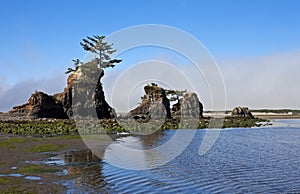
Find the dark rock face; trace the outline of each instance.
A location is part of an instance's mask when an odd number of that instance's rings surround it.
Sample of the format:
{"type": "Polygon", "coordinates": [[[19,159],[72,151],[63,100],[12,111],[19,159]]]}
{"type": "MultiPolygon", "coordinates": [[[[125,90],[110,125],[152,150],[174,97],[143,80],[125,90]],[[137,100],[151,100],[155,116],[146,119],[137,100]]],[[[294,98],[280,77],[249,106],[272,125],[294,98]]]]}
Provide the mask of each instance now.
{"type": "Polygon", "coordinates": [[[95,69],[94,74],[90,76],[87,72],[87,68],[83,66],[81,70],[86,74],[76,72],[72,74],[68,77],[68,81],[67,86],[62,93],[56,94],[54,96],[59,103],[63,106],[64,110],[69,117],[73,116],[73,112],[74,113],[81,116],[90,117],[97,117],[100,119],[107,119],[114,118],[113,110],[110,106],[106,101],[101,81],[101,79],[104,75],[103,70],[95,69]]]}
{"type": "Polygon", "coordinates": [[[203,117],[203,106],[198,97],[197,94],[190,92],[188,93],[186,93],[182,99],[180,99],[177,103],[173,105],[172,110],[172,116],[179,117],[194,117],[192,118],[199,117],[203,117]]]}
{"type": "Polygon", "coordinates": [[[69,118],[73,115],[72,108],[72,92],[74,76],[76,74],[70,74],[67,80],[67,87],[65,87],[63,92],[55,94],[53,96],[58,103],[63,107],[64,111],[68,116],[69,118]]]}
{"type": "Polygon", "coordinates": [[[134,118],[144,118],[149,119],[150,117],[153,118],[160,118],[164,117],[171,118],[170,105],[169,99],[166,96],[165,91],[164,89],[156,85],[148,85],[144,87],[145,94],[146,93],[142,99],[142,103],[136,108],[130,111],[130,114],[134,116],[134,118]]]}
{"type": "Polygon", "coordinates": [[[9,115],[21,116],[37,118],[59,118],[64,119],[68,118],[64,111],[62,106],[58,103],[56,102],[55,98],[44,93],[39,91],[37,91],[33,94],[32,94],[27,103],[22,105],[13,107],[13,109],[9,111],[9,115]]]}
{"type": "Polygon", "coordinates": [[[136,119],[148,119],[154,117],[163,118],[166,114],[167,118],[175,117],[185,117],[189,118],[190,117],[194,118],[203,117],[203,106],[198,97],[197,94],[190,92],[185,94],[182,99],[178,100],[178,102],[172,106],[172,110],[170,110],[170,103],[167,97],[164,89],[156,85],[148,85],[144,87],[144,89],[146,94],[142,98],[142,103],[136,108],[130,111],[130,114],[136,119]]]}
{"type": "Polygon", "coordinates": [[[236,107],[232,110],[231,115],[234,117],[245,117],[254,118],[254,117],[250,111],[248,107],[242,107],[238,106],[240,107],[236,107]]]}
{"type": "Polygon", "coordinates": [[[86,79],[81,77],[80,78],[80,74],[76,72],[69,75],[67,82],[67,87],[65,87],[63,92],[55,94],[52,96],[46,94],[42,92],[35,92],[30,98],[27,103],[19,106],[15,106],[9,113],[10,115],[23,117],[26,116],[36,118],[51,118],[64,119],[69,118],[73,116],[73,107],[78,111],[75,113],[81,113],[86,114],[83,116],[89,116],[93,115],[101,119],[105,119],[114,118],[113,110],[106,101],[105,98],[103,88],[101,83],[101,79],[104,75],[103,70],[99,70],[95,76],[94,75],[93,83],[88,85],[90,87],[88,96],[86,95],[87,91],[84,84],[87,84],[81,79],[86,79]],[[79,80],[83,85],[77,84],[79,80]]]}
{"type": "Polygon", "coordinates": [[[104,75],[104,72],[99,78],[97,84],[96,83],[95,96],[95,104],[97,116],[100,119],[110,119],[115,117],[114,113],[114,109],[109,105],[105,99],[105,97],[101,81],[101,79],[104,75]]]}

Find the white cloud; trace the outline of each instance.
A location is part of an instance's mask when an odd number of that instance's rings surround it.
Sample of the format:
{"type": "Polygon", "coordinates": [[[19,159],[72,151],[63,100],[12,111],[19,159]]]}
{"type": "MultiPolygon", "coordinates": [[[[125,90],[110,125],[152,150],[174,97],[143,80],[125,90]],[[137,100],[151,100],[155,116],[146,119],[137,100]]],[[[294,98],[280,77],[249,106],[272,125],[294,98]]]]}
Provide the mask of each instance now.
{"type": "Polygon", "coordinates": [[[6,80],[5,77],[0,77],[0,84],[1,82],[0,87],[0,94],[4,92],[6,89],[7,91],[8,86],[9,87],[7,83],[6,84],[6,80]]]}
{"type": "MultiPolygon", "coordinates": [[[[57,92],[61,92],[66,84],[66,76],[63,74],[58,74],[48,78],[37,80],[27,80],[19,82],[13,85],[10,85],[5,82],[1,82],[0,93],[0,111],[5,112],[9,110],[14,106],[22,104],[27,102],[28,99],[35,90],[38,90],[43,91],[49,94],[53,94],[57,92]],[[6,87],[1,87],[4,86],[6,87]]],[[[2,80],[0,79],[1,81],[5,79],[3,77],[2,80]]]]}
{"type": "MultiPolygon", "coordinates": [[[[143,86],[154,82],[165,88],[192,91],[197,93],[201,100],[208,109],[211,109],[212,105],[212,95],[219,96],[217,90],[209,88],[209,84],[213,86],[213,83],[207,83],[207,80],[195,66],[191,64],[179,65],[169,62],[165,59],[163,60],[150,60],[138,63],[123,71],[117,70],[118,69],[107,72],[103,80],[106,98],[110,105],[114,107],[119,112],[126,112],[136,107],[141,102],[141,98],[144,94],[143,86]]],[[[225,99],[222,97],[223,104],[225,104],[225,99]]]]}
{"type": "Polygon", "coordinates": [[[289,108],[300,109],[300,88],[298,84],[300,83],[300,50],[286,53],[280,53],[267,56],[229,61],[225,61],[219,62],[224,78],[226,87],[228,103],[228,109],[238,105],[247,106],[251,108],[289,108]]]}
{"type": "MultiPolygon", "coordinates": [[[[221,73],[223,76],[227,99],[227,104],[226,109],[231,109],[236,106],[247,106],[251,108],[289,108],[300,109],[300,88],[298,84],[300,83],[300,50],[292,52],[275,54],[267,56],[257,57],[227,61],[218,61],[221,73]]],[[[176,73],[176,69],[166,65],[155,66],[155,64],[147,65],[143,64],[141,67],[125,73],[126,79],[117,80],[124,71],[115,70],[107,72],[104,78],[104,86],[106,93],[107,101],[119,111],[126,111],[135,107],[140,102],[140,98],[144,93],[143,86],[157,80],[158,83],[169,85],[174,88],[191,90],[196,92],[203,103],[206,110],[210,110],[214,109],[212,96],[220,95],[210,88],[212,84],[207,82],[206,75],[201,75],[193,69],[191,65],[182,66],[182,64],[177,67],[184,71],[185,75],[179,75],[183,72],[176,73]],[[117,91],[113,91],[114,84],[119,85],[117,91]],[[192,88],[189,82],[188,84],[189,79],[192,83],[192,88]]],[[[169,61],[164,58],[163,61],[169,61]]],[[[226,100],[222,98],[220,101],[226,100]]]]}

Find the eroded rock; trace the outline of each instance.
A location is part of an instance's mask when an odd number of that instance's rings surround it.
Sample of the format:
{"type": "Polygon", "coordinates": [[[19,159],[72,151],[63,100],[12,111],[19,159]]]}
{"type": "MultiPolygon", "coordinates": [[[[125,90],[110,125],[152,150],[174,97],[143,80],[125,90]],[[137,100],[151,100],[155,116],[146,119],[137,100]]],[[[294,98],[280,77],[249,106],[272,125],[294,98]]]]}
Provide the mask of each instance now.
{"type": "MultiPolygon", "coordinates": [[[[63,92],[55,94],[52,96],[42,92],[37,91],[29,98],[28,102],[22,105],[13,107],[13,109],[9,111],[9,115],[17,117],[48,118],[66,119],[73,117],[73,109],[76,108],[76,114],[84,114],[84,116],[90,116],[97,117],[100,119],[105,119],[114,118],[113,108],[106,102],[101,80],[104,75],[104,71],[100,69],[97,71],[93,71],[94,75],[90,78],[88,73],[84,74],[77,72],[70,74],[67,80],[67,86],[65,87],[63,92]]],[[[83,72],[87,72],[86,69],[83,68],[83,72]]]]}
{"type": "Polygon", "coordinates": [[[13,107],[13,109],[9,111],[9,115],[20,116],[38,118],[57,118],[64,119],[68,118],[68,117],[64,111],[63,107],[58,103],[56,101],[54,97],[40,91],[37,91],[33,94],[32,94],[27,103],[26,103],[22,105],[13,107]]]}
{"type": "Polygon", "coordinates": [[[254,118],[254,117],[250,111],[248,107],[243,107],[237,106],[239,107],[236,107],[232,110],[231,115],[234,117],[245,117],[254,118]]]}
{"type": "Polygon", "coordinates": [[[165,91],[163,88],[156,85],[148,85],[144,87],[144,90],[146,94],[142,97],[142,101],[140,105],[134,109],[130,111],[130,114],[136,118],[144,118],[148,119],[153,118],[165,118],[163,117],[170,118],[171,116],[170,107],[170,103],[168,97],[167,99],[165,91]]]}
{"type": "Polygon", "coordinates": [[[192,117],[194,118],[199,117],[203,117],[203,106],[198,97],[196,93],[190,92],[189,92],[185,94],[182,99],[180,99],[177,103],[173,105],[172,110],[172,116],[179,117],[192,117]]]}

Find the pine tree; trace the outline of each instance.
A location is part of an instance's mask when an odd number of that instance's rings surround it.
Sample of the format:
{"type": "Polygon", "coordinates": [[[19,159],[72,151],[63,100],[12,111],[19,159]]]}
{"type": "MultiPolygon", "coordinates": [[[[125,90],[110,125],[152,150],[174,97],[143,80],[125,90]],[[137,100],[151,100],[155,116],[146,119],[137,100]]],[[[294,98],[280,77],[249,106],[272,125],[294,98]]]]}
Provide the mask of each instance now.
{"type": "Polygon", "coordinates": [[[108,44],[108,43],[104,41],[105,37],[106,36],[93,35],[95,36],[91,37],[87,36],[87,39],[83,39],[83,42],[80,42],[80,44],[83,48],[83,49],[87,51],[95,54],[96,56],[92,61],[96,64],[98,68],[102,68],[113,67],[115,66],[115,63],[119,63],[123,60],[115,59],[111,59],[110,55],[117,51],[116,50],[112,48],[113,44],[108,44]]]}
{"type": "MultiPolygon", "coordinates": [[[[110,55],[117,51],[116,50],[112,48],[113,44],[109,44],[103,40],[105,39],[105,36],[104,36],[95,35],[91,37],[87,35],[87,38],[82,40],[83,41],[79,43],[83,48],[85,50],[94,54],[95,54],[95,58],[88,62],[89,63],[95,64],[97,68],[102,69],[104,69],[110,67],[114,67],[116,63],[119,63],[123,60],[117,59],[111,59],[110,55]]],[[[78,59],[75,60],[71,60],[74,62],[75,69],[69,68],[67,69],[66,74],[77,71],[79,66],[85,64],[78,59]]]]}

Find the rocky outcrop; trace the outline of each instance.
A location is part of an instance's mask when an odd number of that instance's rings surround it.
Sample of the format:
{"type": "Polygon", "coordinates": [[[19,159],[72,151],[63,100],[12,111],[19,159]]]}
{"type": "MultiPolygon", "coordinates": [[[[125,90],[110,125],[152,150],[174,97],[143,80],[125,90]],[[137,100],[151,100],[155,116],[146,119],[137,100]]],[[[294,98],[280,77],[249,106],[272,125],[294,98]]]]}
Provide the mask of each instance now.
{"type": "Polygon", "coordinates": [[[115,117],[113,108],[106,102],[102,84],[101,80],[104,75],[104,71],[98,68],[89,69],[88,63],[80,67],[80,72],[76,74],[72,80],[71,86],[72,92],[72,110],[71,112],[77,115],[85,117],[91,117],[101,119],[110,119],[115,117]]]}
{"type": "Polygon", "coordinates": [[[182,99],[180,99],[177,103],[173,105],[172,110],[172,116],[179,117],[194,117],[192,118],[199,117],[203,117],[203,106],[198,97],[196,93],[190,92],[189,92],[185,94],[182,99]]]}
{"type": "MultiPolygon", "coordinates": [[[[105,98],[103,88],[101,83],[101,79],[104,75],[103,70],[98,69],[93,76],[92,83],[87,83],[86,81],[88,76],[82,76],[82,73],[76,72],[70,74],[67,80],[67,86],[65,87],[63,92],[55,94],[53,96],[46,94],[42,92],[35,92],[30,98],[27,103],[22,105],[13,107],[13,109],[9,111],[9,115],[14,116],[24,117],[43,118],[51,118],[64,119],[69,118],[73,116],[73,109],[75,108],[77,114],[83,114],[83,116],[89,116],[94,115],[100,119],[105,119],[114,118],[113,110],[106,101],[105,98]],[[87,86],[91,87],[87,90],[87,86]],[[87,93],[89,94],[87,97],[87,93]]],[[[83,71],[88,72],[84,68],[83,71]]]]}
{"type": "Polygon", "coordinates": [[[167,118],[175,117],[203,117],[203,106],[198,97],[196,93],[191,92],[185,93],[181,99],[177,98],[178,102],[172,106],[172,109],[170,109],[170,102],[166,95],[166,91],[162,88],[155,84],[151,84],[153,85],[148,85],[144,87],[145,92],[146,94],[142,97],[142,101],[140,105],[136,108],[130,111],[130,114],[134,116],[134,118],[138,118],[147,119],[155,117],[163,118],[166,114],[167,118]]]}
{"type": "Polygon", "coordinates": [[[74,78],[76,74],[73,73],[68,76],[67,83],[67,87],[65,87],[63,92],[55,94],[53,96],[58,103],[63,107],[65,113],[67,114],[69,118],[73,115],[72,108],[72,91],[74,78]]]}
{"type": "Polygon", "coordinates": [[[99,78],[97,84],[96,83],[95,96],[95,104],[97,115],[99,119],[110,119],[115,117],[115,113],[113,108],[109,105],[105,99],[105,97],[101,81],[101,79],[104,75],[104,71],[99,78]]]}
{"type": "Polygon", "coordinates": [[[245,117],[254,118],[254,117],[250,111],[248,107],[243,107],[237,106],[239,107],[236,107],[232,110],[231,115],[234,117],[245,117]]]}
{"type": "Polygon", "coordinates": [[[63,107],[57,102],[53,96],[50,96],[42,92],[38,91],[37,91],[33,94],[32,94],[27,103],[26,103],[22,105],[13,107],[13,109],[9,111],[10,115],[27,117],[40,118],[59,118],[64,119],[68,118],[67,114],[64,111],[63,107]]]}
{"type": "Polygon", "coordinates": [[[155,118],[161,118],[165,117],[170,118],[171,116],[170,108],[170,104],[169,100],[166,96],[165,90],[162,88],[154,84],[155,85],[148,85],[144,87],[144,90],[146,94],[142,97],[142,101],[140,105],[134,109],[130,111],[130,114],[136,118],[142,118],[146,119],[155,118]]]}

